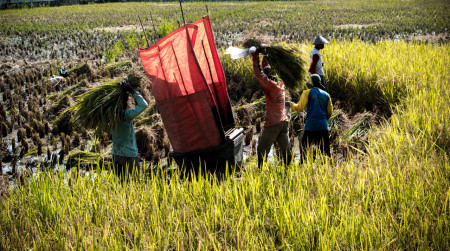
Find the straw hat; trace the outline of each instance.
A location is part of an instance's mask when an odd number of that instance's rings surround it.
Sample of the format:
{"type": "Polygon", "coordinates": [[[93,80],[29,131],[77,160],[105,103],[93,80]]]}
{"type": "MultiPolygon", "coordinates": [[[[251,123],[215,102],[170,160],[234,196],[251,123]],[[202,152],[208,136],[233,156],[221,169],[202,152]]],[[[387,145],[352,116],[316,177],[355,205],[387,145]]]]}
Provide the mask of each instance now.
{"type": "Polygon", "coordinates": [[[327,44],[329,43],[326,39],[321,36],[318,36],[314,41],[312,44],[314,45],[319,44],[327,44]]]}

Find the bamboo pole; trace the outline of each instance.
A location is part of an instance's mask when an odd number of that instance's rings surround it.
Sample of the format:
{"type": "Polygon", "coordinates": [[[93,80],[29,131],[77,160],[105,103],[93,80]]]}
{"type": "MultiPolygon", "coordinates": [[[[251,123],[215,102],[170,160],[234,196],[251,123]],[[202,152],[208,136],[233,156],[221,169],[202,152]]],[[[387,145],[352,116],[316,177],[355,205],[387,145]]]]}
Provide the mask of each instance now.
{"type": "Polygon", "coordinates": [[[157,36],[156,28],[152,17],[152,13],[150,11],[150,16],[154,32],[155,35],[153,36],[156,37],[158,40],[159,36],[157,36]]]}
{"type": "Polygon", "coordinates": [[[143,30],[144,35],[147,43],[147,48],[151,47],[150,46],[149,43],[145,30],[142,22],[139,15],[138,14],[138,18],[140,22],[141,26],[143,30]]]}
{"type": "MultiPolygon", "coordinates": [[[[182,74],[181,68],[180,68],[178,59],[175,52],[173,45],[171,47],[174,54],[177,65],[180,75],[182,83],[185,89],[186,95],[190,104],[192,108],[192,110],[196,118],[198,125],[203,129],[201,130],[206,131],[203,124],[201,123],[197,113],[195,109],[194,110],[194,105],[191,99],[191,97],[186,88],[182,74]]],[[[208,143],[206,138],[202,138],[207,142],[205,142],[206,144],[208,143]]],[[[175,73],[174,75],[175,79],[176,79],[175,73]]]]}
{"type": "Polygon", "coordinates": [[[159,61],[161,68],[164,78],[166,86],[167,94],[167,95],[170,99],[171,97],[169,90],[169,87],[165,71],[164,72],[164,68],[162,64],[161,51],[159,45],[156,45],[158,49],[158,55],[159,61]]]}
{"type": "Polygon", "coordinates": [[[184,27],[186,24],[184,14],[183,8],[182,7],[181,0],[179,0],[180,7],[182,15],[183,23],[184,27]]]}
{"type": "MultiPolygon", "coordinates": [[[[216,105],[217,107],[218,105],[218,101],[216,97],[217,97],[218,93],[215,84],[214,86],[214,82],[211,68],[209,60],[204,46],[204,42],[202,39],[202,47],[205,57],[205,58],[207,62],[209,72],[212,84],[213,84],[214,94],[212,98],[213,98],[216,105]]],[[[220,116],[219,114],[219,119],[221,120],[220,116]]]]}
{"type": "MultiPolygon", "coordinates": [[[[214,104],[214,105],[211,109],[216,121],[217,127],[219,131],[222,140],[222,144],[227,139],[225,138],[225,134],[222,123],[219,116],[219,112],[217,108],[217,103],[215,98],[209,86],[203,73],[202,72],[203,81],[206,87],[206,89],[209,93],[214,104]]],[[[182,8],[181,0],[179,0],[180,7],[183,21],[185,28],[187,36],[187,39],[190,46],[191,51],[195,56],[195,53],[186,22],[185,21],[184,12],[182,8]]],[[[199,69],[201,70],[200,64],[199,63],[197,59],[195,57],[195,61],[199,69]]]]}

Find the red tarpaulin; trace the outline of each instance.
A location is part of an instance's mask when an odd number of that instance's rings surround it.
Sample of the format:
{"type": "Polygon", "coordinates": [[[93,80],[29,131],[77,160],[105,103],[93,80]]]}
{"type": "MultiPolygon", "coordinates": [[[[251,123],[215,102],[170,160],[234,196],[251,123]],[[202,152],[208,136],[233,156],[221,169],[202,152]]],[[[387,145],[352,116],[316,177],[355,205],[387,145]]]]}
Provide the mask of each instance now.
{"type": "Polygon", "coordinates": [[[179,28],[162,39],[153,46],[147,49],[140,49],[139,54],[144,67],[151,81],[151,89],[173,148],[177,152],[188,152],[203,149],[221,144],[224,139],[223,128],[229,128],[234,126],[234,122],[225,83],[224,73],[216,50],[209,17],[207,16],[197,21],[179,28]]]}

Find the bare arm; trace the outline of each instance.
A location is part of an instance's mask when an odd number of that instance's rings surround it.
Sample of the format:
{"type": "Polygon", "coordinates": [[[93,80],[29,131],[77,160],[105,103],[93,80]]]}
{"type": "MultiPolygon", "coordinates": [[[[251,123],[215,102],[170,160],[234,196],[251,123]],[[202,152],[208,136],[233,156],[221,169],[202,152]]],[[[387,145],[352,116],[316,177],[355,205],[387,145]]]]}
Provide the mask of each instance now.
{"type": "Polygon", "coordinates": [[[309,70],[310,73],[312,74],[316,74],[316,67],[318,62],[320,58],[318,54],[314,54],[312,60],[309,70]]]}
{"type": "Polygon", "coordinates": [[[261,71],[259,63],[259,53],[254,53],[252,54],[253,66],[253,72],[255,76],[263,87],[265,89],[269,89],[277,86],[277,82],[271,80],[263,73],[261,71]]]}

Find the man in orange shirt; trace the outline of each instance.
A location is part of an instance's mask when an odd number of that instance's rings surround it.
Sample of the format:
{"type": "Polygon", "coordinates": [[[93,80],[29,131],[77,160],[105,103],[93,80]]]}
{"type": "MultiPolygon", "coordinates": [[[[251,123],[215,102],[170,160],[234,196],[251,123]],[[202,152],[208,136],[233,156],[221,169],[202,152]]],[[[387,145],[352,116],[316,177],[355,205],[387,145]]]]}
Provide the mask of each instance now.
{"type": "Polygon", "coordinates": [[[261,168],[265,157],[266,157],[270,150],[273,143],[277,141],[281,151],[285,166],[286,166],[290,163],[291,159],[290,145],[288,133],[289,123],[289,119],[286,113],[285,104],[285,87],[283,82],[278,82],[276,77],[273,73],[273,71],[265,59],[262,60],[263,72],[260,68],[259,57],[259,53],[257,49],[253,48],[251,56],[253,61],[253,71],[256,78],[264,89],[266,101],[266,114],[264,128],[257,147],[258,163],[258,167],[261,168]]]}

